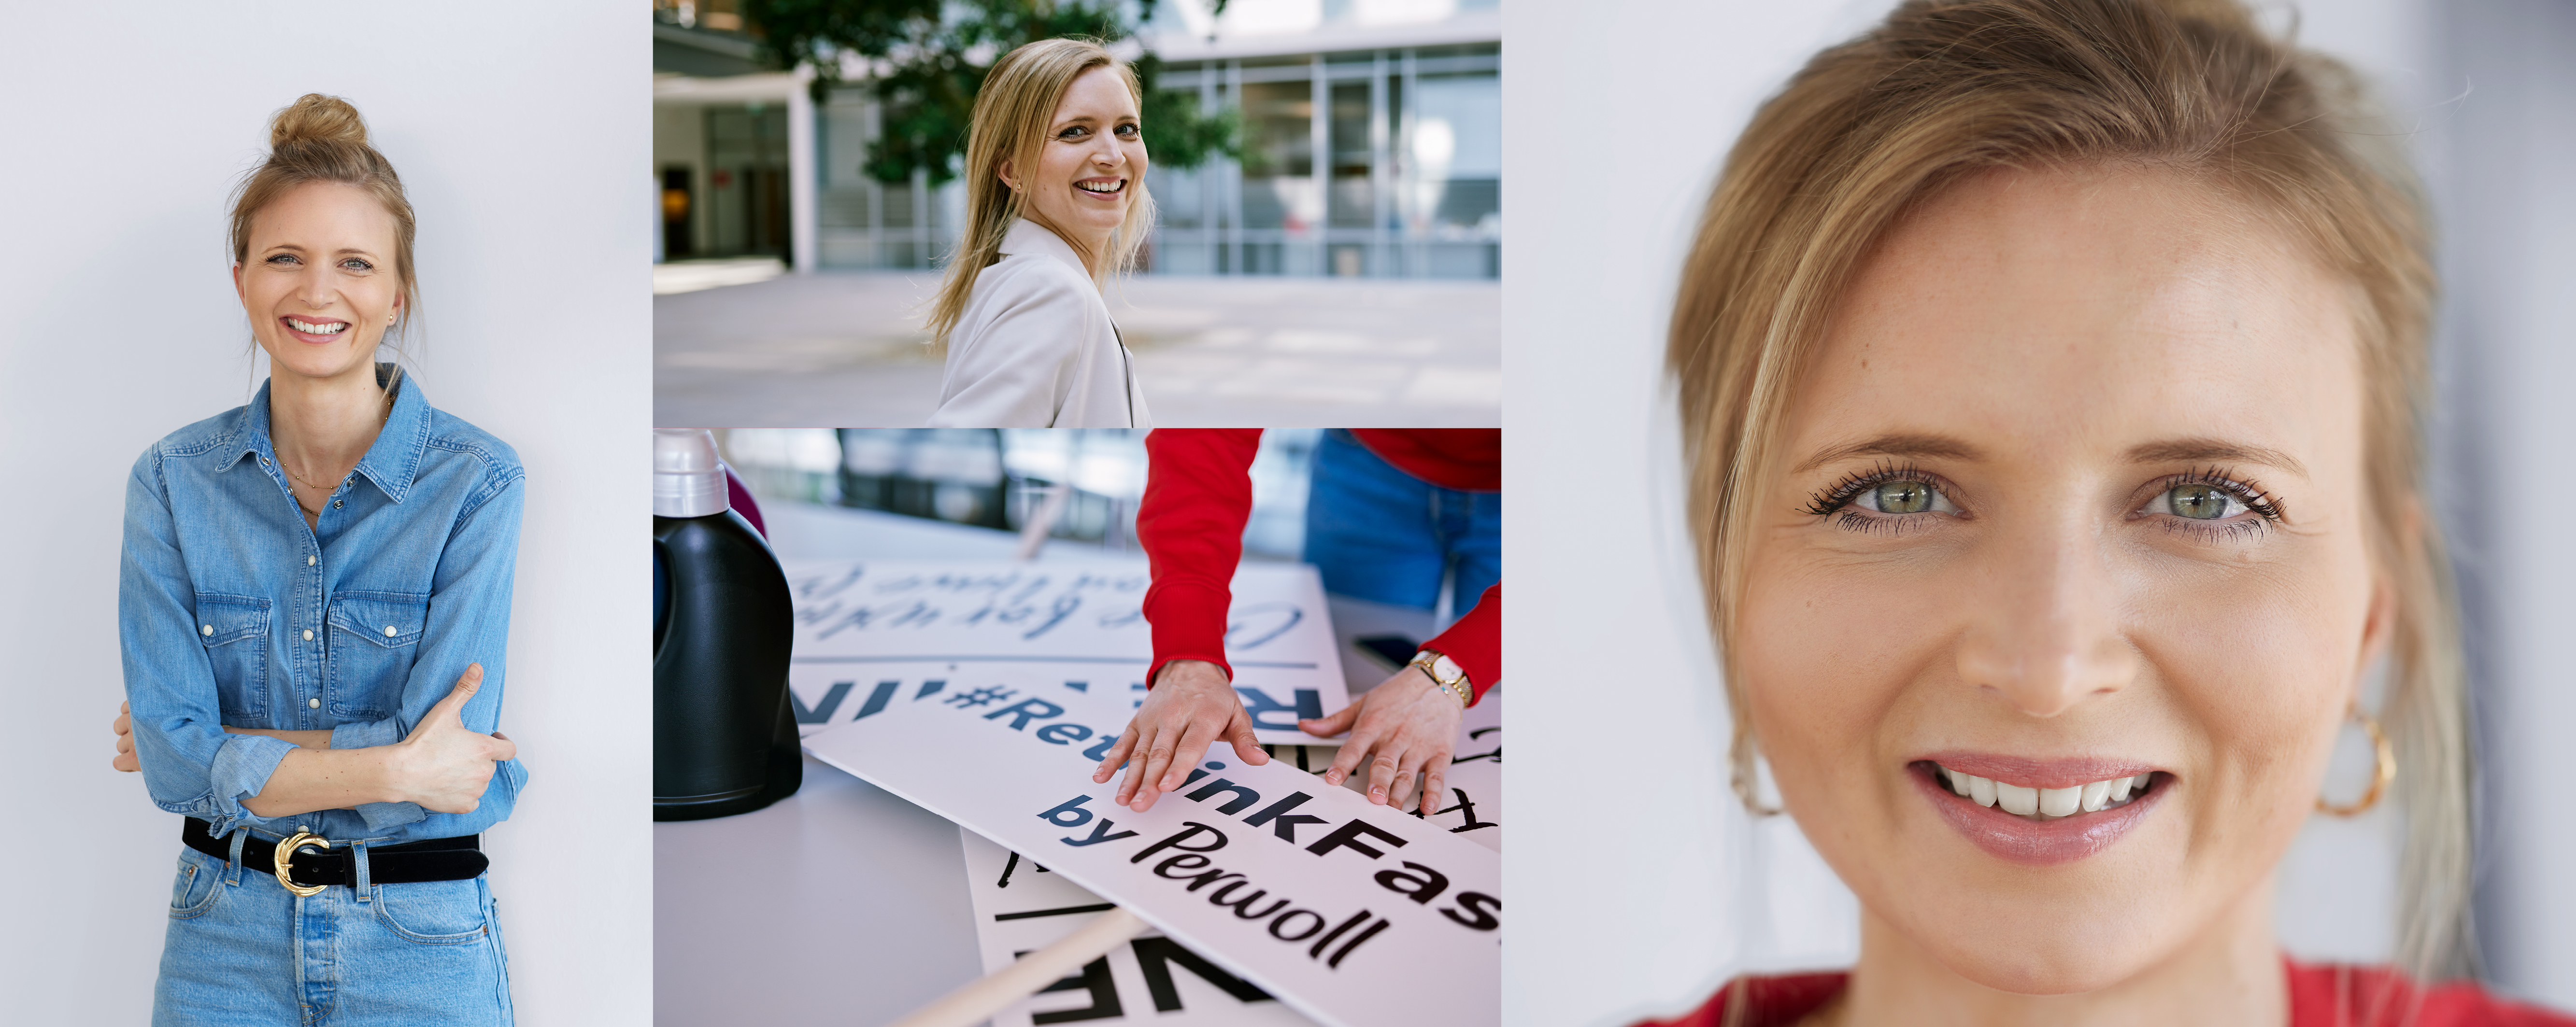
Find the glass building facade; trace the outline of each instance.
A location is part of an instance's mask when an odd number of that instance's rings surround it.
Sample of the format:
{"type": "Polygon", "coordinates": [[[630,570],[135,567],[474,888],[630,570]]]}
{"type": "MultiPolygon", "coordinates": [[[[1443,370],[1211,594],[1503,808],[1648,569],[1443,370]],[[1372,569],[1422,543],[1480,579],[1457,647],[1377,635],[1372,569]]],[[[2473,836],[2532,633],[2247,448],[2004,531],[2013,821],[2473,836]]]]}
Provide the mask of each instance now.
{"type": "Polygon", "coordinates": [[[1150,266],[1158,272],[1363,277],[1495,278],[1500,267],[1500,46],[1490,43],[1179,63],[1168,66],[1162,87],[1197,91],[1203,111],[1233,106],[1243,117],[1242,158],[1184,171],[1157,168],[1148,179],[1162,212],[1150,266]]]}

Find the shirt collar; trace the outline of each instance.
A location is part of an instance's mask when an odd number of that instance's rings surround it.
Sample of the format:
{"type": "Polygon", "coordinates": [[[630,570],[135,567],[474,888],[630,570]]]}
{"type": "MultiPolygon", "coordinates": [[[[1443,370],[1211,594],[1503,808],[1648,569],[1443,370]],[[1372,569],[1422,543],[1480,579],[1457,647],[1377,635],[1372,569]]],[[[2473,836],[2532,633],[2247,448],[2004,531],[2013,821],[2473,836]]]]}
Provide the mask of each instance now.
{"type": "MultiPolygon", "coordinates": [[[[430,428],[431,411],[417,384],[391,363],[378,363],[376,376],[381,387],[392,381],[395,399],[391,410],[372,445],[353,470],[378,486],[393,502],[403,502],[423,460],[430,428]]],[[[269,429],[271,421],[270,384],[264,381],[251,403],[242,409],[235,433],[240,443],[217,470],[226,470],[245,456],[255,456],[270,462],[276,458],[269,429]]]]}
{"type": "Polygon", "coordinates": [[[1064,263],[1086,278],[1093,277],[1074,248],[1053,231],[1029,219],[1021,218],[1015,222],[1003,240],[1001,251],[1006,255],[1027,255],[1051,257],[1064,263]]]}

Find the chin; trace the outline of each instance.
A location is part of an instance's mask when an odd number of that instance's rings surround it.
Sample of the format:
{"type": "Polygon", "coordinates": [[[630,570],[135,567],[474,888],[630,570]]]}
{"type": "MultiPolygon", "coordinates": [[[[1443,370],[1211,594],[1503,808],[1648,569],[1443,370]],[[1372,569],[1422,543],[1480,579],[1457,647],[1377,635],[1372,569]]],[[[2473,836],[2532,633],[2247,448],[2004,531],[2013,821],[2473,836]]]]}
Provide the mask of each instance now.
{"type": "Polygon", "coordinates": [[[2181,941],[2180,896],[2160,893],[2145,881],[2121,897],[2051,894],[2035,889],[2008,895],[1980,894],[1978,889],[1952,889],[1938,902],[1924,903],[1922,891],[1933,882],[1920,879],[1898,883],[1911,897],[1894,916],[1881,911],[1878,918],[1904,934],[1906,940],[1963,978],[1999,991],[2029,995],[2079,994],[2115,986],[2146,971],[2181,941]]]}

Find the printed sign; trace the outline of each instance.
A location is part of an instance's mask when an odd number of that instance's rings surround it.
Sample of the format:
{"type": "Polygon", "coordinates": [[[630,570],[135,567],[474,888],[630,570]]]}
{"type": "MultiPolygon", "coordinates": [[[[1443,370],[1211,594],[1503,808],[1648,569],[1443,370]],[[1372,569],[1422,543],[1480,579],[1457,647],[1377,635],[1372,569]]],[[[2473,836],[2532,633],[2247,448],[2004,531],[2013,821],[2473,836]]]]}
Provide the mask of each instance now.
{"type": "MultiPolygon", "coordinates": [[[[1104,1027],[1149,1021],[1160,1027],[1289,1027],[1313,1023],[1263,990],[1154,930],[1117,947],[1051,986],[993,1016],[992,1027],[1041,1027],[1046,1024],[1083,1023],[1104,1027]]],[[[1024,955],[1068,936],[1112,906],[1042,865],[960,827],[972,895],[980,952],[986,974],[1000,971],[1024,955]]]]}
{"type": "MultiPolygon", "coordinates": [[[[905,673],[946,675],[964,687],[1042,688],[1070,683],[1093,695],[1122,700],[1129,710],[1142,701],[1152,652],[1150,629],[1139,608],[1150,577],[1144,564],[1064,565],[980,562],[835,561],[788,566],[797,622],[791,681],[806,734],[856,717],[885,682],[903,680],[905,673]]],[[[1308,565],[1245,564],[1233,580],[1226,646],[1236,689],[1252,714],[1260,742],[1297,745],[1316,740],[1295,728],[1296,719],[1324,716],[1349,702],[1319,580],[1308,565]]]]}
{"type": "MultiPolygon", "coordinates": [[[[1111,951],[993,1018],[993,1027],[1023,1027],[1078,1022],[1106,1027],[1150,1021],[1160,1027],[1258,1027],[1312,1023],[1265,992],[1155,931],[1111,951]]],[[[1111,905],[1037,862],[959,828],[984,972],[996,973],[1020,957],[1072,934],[1111,905]]],[[[1429,822],[1500,852],[1500,688],[1466,712],[1445,786],[1451,797],[1429,822]]],[[[1318,775],[1335,757],[1337,746],[1264,746],[1271,758],[1318,775]]],[[[1344,787],[1361,789],[1359,776],[1344,787]]]]}
{"type": "Polygon", "coordinates": [[[1377,805],[1278,760],[1259,767],[1240,765],[1221,749],[1192,770],[1187,783],[1142,814],[1112,804],[1115,782],[1093,785],[1088,774],[1123,726],[1124,710],[1077,691],[899,682],[880,710],[807,737],[808,752],[1045,866],[1072,884],[1133,911],[1181,947],[1322,1023],[1339,1027],[1494,1023],[1499,1020],[1500,860],[1498,853],[1432,821],[1377,805]]]}

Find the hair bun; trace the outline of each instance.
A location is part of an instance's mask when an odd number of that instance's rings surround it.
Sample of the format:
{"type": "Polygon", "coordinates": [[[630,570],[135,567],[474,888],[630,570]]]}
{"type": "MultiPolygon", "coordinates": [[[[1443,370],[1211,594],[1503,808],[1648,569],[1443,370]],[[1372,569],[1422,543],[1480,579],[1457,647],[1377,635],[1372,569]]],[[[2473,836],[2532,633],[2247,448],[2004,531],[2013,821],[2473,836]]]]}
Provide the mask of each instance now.
{"type": "Polygon", "coordinates": [[[355,146],[366,146],[367,134],[363,120],[355,108],[340,98],[315,93],[305,95],[275,115],[271,125],[271,150],[297,143],[333,143],[355,146]]]}

